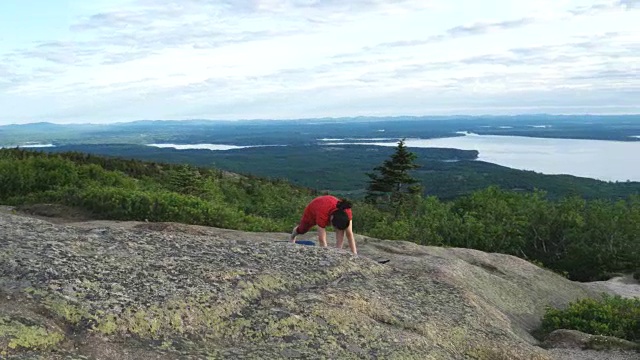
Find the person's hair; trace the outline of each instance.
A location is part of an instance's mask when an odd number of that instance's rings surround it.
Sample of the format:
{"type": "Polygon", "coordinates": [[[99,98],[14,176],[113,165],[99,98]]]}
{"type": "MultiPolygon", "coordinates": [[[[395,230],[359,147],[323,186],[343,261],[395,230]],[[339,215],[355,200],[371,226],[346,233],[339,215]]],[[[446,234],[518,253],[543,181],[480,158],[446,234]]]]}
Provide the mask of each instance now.
{"type": "Polygon", "coordinates": [[[348,200],[342,199],[336,205],[337,210],[332,214],[332,224],[334,228],[341,230],[345,230],[348,226],[350,221],[348,215],[345,210],[351,208],[352,204],[348,200]]]}

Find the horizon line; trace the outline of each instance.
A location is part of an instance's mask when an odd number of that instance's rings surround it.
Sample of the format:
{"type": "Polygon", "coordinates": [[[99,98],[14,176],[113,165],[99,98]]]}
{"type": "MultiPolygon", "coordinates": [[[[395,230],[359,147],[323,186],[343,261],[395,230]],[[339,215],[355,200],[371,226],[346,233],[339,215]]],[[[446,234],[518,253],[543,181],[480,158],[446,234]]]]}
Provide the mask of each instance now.
{"type": "Polygon", "coordinates": [[[161,119],[143,119],[119,121],[99,122],[67,122],[61,123],[50,121],[37,121],[21,123],[14,123],[0,124],[0,127],[11,126],[19,126],[40,124],[59,125],[103,125],[126,124],[140,122],[191,122],[195,121],[212,122],[239,122],[262,121],[325,121],[347,119],[360,119],[364,118],[375,119],[416,118],[481,118],[485,117],[502,118],[510,118],[528,116],[569,117],[575,117],[579,116],[590,117],[619,117],[640,116],[640,113],[624,113],[620,114],[612,113],[605,114],[591,113],[564,113],[560,114],[546,113],[520,113],[518,114],[481,114],[471,115],[467,114],[445,115],[373,115],[341,116],[333,117],[329,116],[321,117],[295,118],[283,118],[279,119],[271,118],[256,118],[222,119],[191,118],[161,119]]]}

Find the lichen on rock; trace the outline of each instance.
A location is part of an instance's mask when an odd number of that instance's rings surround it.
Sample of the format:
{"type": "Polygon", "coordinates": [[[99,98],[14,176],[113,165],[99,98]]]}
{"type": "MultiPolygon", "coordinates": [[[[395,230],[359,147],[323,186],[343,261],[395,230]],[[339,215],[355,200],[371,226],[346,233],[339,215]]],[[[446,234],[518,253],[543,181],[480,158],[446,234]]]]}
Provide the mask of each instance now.
{"type": "MultiPolygon", "coordinates": [[[[276,242],[287,234],[261,234],[201,227],[146,225],[142,223],[103,222],[61,225],[0,212],[0,292],[29,306],[19,310],[13,302],[0,302],[0,330],[0,345],[17,338],[46,357],[84,356],[108,359],[164,358],[207,359],[229,358],[260,359],[268,358],[503,359],[550,359],[548,352],[528,333],[547,304],[564,304],[582,296],[597,296],[591,290],[516,258],[466,250],[435,248],[359,237],[361,257],[353,257],[349,252],[276,242]],[[15,312],[39,314],[38,323],[26,324],[4,315],[12,306],[15,312]],[[386,266],[371,259],[382,255],[393,260],[386,266]]],[[[20,350],[6,347],[11,356],[20,356],[20,350]]]]}
{"type": "Polygon", "coordinates": [[[0,354],[6,354],[12,350],[19,350],[23,349],[32,350],[45,350],[56,347],[64,339],[64,335],[59,331],[47,329],[46,327],[38,324],[33,324],[27,319],[12,319],[8,317],[0,317],[0,354]]]}

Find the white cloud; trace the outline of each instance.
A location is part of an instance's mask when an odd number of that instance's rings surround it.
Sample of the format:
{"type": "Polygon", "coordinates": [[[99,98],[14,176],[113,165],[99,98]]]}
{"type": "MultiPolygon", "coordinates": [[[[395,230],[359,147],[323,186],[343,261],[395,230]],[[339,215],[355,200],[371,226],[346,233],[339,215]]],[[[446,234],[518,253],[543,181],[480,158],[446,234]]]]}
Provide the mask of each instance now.
{"type": "Polygon", "coordinates": [[[584,0],[532,1],[495,0],[480,2],[473,0],[367,0],[349,1],[327,0],[186,0],[168,3],[160,0],[120,0],[83,6],[84,15],[58,24],[69,29],[66,37],[50,37],[42,32],[39,43],[24,43],[19,49],[0,49],[0,106],[8,110],[0,115],[0,122],[49,121],[117,121],[145,118],[277,118],[327,116],[553,111],[560,112],[638,112],[636,100],[640,91],[640,33],[635,25],[640,10],[639,0],[588,1],[584,0]]]}

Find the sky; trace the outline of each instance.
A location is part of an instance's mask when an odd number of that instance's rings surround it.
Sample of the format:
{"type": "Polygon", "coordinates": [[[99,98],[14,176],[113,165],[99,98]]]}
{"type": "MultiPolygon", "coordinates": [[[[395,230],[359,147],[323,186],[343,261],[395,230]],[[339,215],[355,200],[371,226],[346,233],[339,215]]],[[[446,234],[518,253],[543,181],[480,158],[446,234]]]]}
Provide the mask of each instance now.
{"type": "Polygon", "coordinates": [[[103,123],[150,119],[278,119],[365,116],[546,113],[557,114],[609,114],[640,113],[640,8],[640,0],[179,0],[1,0],[0,5],[0,125],[46,121],[60,123],[103,123]]]}

